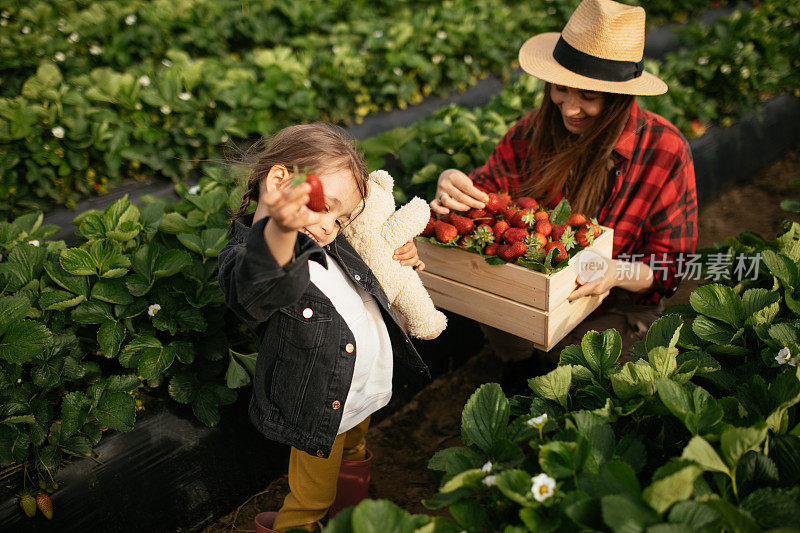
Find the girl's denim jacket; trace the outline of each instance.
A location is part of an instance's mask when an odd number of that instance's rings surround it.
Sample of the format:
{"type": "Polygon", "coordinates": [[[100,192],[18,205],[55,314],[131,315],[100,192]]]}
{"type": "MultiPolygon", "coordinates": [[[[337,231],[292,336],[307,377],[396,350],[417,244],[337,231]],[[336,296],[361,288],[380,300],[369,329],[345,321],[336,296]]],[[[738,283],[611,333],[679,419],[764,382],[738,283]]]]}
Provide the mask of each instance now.
{"type": "MultiPolygon", "coordinates": [[[[268,249],[263,234],[267,219],[261,219],[251,228],[252,214],[236,220],[233,237],[219,254],[219,282],[227,304],[250,328],[258,337],[259,345],[249,412],[251,420],[259,431],[267,437],[319,457],[328,457],[337,433],[351,382],[358,349],[353,334],[328,298],[310,280],[307,261],[315,261],[327,268],[327,259],[322,247],[298,231],[294,260],[283,268],[279,266],[268,249]]],[[[374,274],[341,234],[327,248],[329,255],[338,261],[351,280],[369,292],[378,302],[391,339],[394,358],[425,377],[430,378],[429,371],[401,326],[374,274]]]]}

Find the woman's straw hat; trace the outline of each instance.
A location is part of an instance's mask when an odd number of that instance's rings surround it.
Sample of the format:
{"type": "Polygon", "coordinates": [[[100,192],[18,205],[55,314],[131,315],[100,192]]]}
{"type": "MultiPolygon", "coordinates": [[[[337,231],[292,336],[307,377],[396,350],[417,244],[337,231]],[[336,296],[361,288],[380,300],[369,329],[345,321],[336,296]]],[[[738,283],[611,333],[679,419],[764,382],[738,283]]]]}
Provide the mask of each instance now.
{"type": "Polygon", "coordinates": [[[522,68],[528,73],[547,82],[585,90],[636,95],[657,95],[667,92],[666,82],[643,70],[643,60],[645,25],[645,12],[643,8],[630,6],[609,0],[583,0],[569,19],[562,33],[543,33],[530,38],[522,46],[519,53],[519,61],[522,68]]]}

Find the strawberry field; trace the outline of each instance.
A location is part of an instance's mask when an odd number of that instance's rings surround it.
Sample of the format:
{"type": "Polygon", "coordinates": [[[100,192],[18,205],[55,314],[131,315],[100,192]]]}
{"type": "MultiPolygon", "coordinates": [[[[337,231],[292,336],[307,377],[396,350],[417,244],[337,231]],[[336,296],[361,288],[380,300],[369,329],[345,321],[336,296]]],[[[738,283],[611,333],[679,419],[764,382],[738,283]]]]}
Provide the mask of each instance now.
{"type": "MultiPolygon", "coordinates": [[[[352,126],[382,111],[405,109],[433,96],[462,91],[490,75],[503,79],[503,90],[480,108],[449,105],[414,123],[360,141],[371,168],[388,168],[395,176],[400,204],[417,195],[430,200],[440,171],[451,166],[468,171],[483,163],[502,134],[543,96],[541,82],[518,73],[515,57],[522,40],[536,33],[561,29],[577,0],[406,2],[71,1],[18,3],[0,0],[0,455],[4,494],[12,504],[0,507],[0,530],[46,527],[44,494],[54,502],[53,526],[73,531],[66,503],[77,501],[64,471],[79,464],[103,466],[103,442],[136,431],[156,407],[169,402],[197,432],[221,428],[246,406],[256,347],[245,326],[227,310],[217,283],[217,255],[228,239],[228,214],[240,206],[242,168],[219,163],[229,150],[291,123],[321,119],[352,126]],[[148,179],[174,182],[175,196],[109,200],[101,208],[73,210],[74,243],[51,238],[62,228],[47,223],[48,210],[76,207],[121,185],[148,179]]],[[[668,309],[623,365],[616,331],[595,332],[562,353],[558,368],[530,380],[530,393],[508,399],[486,371],[487,354],[436,353],[440,389],[472,388],[450,399],[449,420],[423,425],[424,441],[406,462],[413,473],[376,476],[376,497],[330,521],[325,531],[377,531],[390,522],[396,531],[708,531],[771,530],[800,524],[800,416],[796,405],[800,400],[800,224],[797,219],[800,189],[782,189],[750,213],[774,212],[775,226],[758,232],[738,213],[735,223],[700,222],[715,233],[703,254],[758,254],[764,259],[756,278],[735,282],[713,277],[668,309]]],[[[747,4],[710,24],[690,23],[680,30],[680,49],[647,65],[671,85],[668,95],[639,102],[676,124],[693,142],[730,127],[774,97],[793,97],[800,91],[800,7],[791,0],[747,4]]],[[[499,198],[496,208],[432,222],[425,239],[482,254],[490,263],[510,261],[548,274],[599,235],[600,228],[564,203],[542,206],[534,199],[499,198]]],[[[415,427],[402,417],[437,392],[413,387],[399,394],[376,430],[376,449],[391,461],[391,441],[415,427]]],[[[697,0],[642,1],[651,27],[690,20],[709,6],[697,0]]],[[[164,519],[164,530],[205,527],[234,508],[235,504],[208,515],[164,519]]],[[[779,176],[785,183],[800,176],[795,154],[779,176]]],[[[283,489],[279,478],[261,505],[275,507],[283,489]]],[[[465,320],[458,326],[474,333],[478,325],[465,320]]],[[[239,525],[231,515],[216,529],[239,525]]]]}

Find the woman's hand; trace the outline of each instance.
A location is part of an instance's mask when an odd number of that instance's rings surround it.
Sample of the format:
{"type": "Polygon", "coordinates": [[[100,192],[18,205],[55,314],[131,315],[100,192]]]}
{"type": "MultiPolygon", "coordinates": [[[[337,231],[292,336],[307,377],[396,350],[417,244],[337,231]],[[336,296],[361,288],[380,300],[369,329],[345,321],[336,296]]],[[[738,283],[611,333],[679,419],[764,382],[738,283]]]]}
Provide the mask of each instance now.
{"type": "Polygon", "coordinates": [[[617,268],[616,261],[598,254],[594,254],[591,258],[591,265],[595,268],[586,268],[589,266],[588,262],[579,262],[579,271],[583,266],[584,270],[578,274],[576,281],[579,285],[567,298],[569,302],[580,298],[584,296],[596,295],[600,295],[617,285],[617,268]]]}
{"type": "Polygon", "coordinates": [[[399,261],[402,266],[411,266],[420,271],[424,270],[425,266],[424,262],[421,261],[418,256],[417,249],[412,239],[405,244],[394,251],[393,259],[399,261]]]}
{"type": "Polygon", "coordinates": [[[579,269],[583,268],[584,272],[579,274],[576,281],[580,286],[573,291],[568,297],[569,302],[585,296],[594,295],[601,295],[612,288],[617,287],[635,293],[645,293],[651,290],[655,282],[653,271],[649,265],[638,261],[620,261],[595,254],[591,261],[596,267],[587,269],[583,261],[579,262],[579,269]],[[605,266],[599,262],[604,260],[605,266]]]}
{"type": "Polygon", "coordinates": [[[456,169],[447,169],[441,173],[437,185],[435,198],[430,204],[432,210],[438,214],[447,214],[450,210],[465,211],[471,208],[482,209],[488,199],[488,195],[474,186],[471,179],[464,173],[456,169]]]}

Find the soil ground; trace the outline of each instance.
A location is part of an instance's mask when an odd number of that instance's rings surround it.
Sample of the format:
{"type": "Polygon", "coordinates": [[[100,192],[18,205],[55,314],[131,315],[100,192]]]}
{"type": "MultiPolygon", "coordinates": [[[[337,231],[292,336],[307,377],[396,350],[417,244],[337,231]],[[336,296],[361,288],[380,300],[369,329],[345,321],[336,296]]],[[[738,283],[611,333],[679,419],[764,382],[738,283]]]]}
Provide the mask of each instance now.
{"type": "MultiPolygon", "coordinates": [[[[461,445],[460,436],[461,411],[468,398],[480,384],[500,380],[501,368],[497,360],[486,348],[453,371],[435,380],[400,410],[369,430],[367,437],[368,444],[374,455],[372,475],[371,497],[390,500],[411,513],[431,513],[420,503],[437,492],[435,477],[427,468],[428,461],[436,451],[446,447],[461,445]]],[[[773,239],[786,218],[800,221],[800,217],[789,215],[779,209],[780,200],[800,196],[800,190],[789,185],[790,180],[800,178],[800,149],[788,153],[750,181],[723,193],[700,206],[698,248],[707,247],[747,229],[773,239]]],[[[270,483],[264,491],[251,497],[237,510],[205,529],[204,533],[254,532],[253,519],[257,512],[278,509],[288,490],[287,480],[284,476],[270,483]]],[[[689,294],[699,285],[700,281],[684,280],[676,294],[666,304],[688,303],[689,294]]]]}

